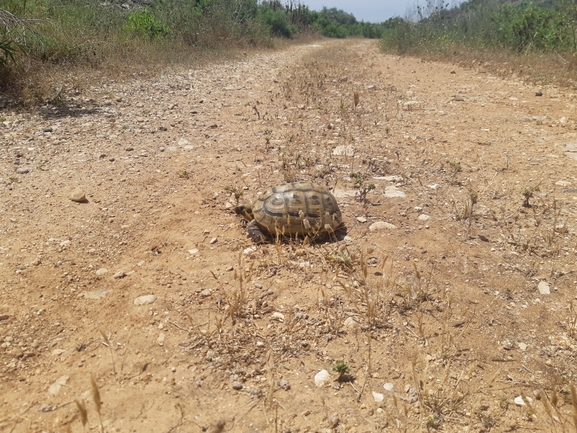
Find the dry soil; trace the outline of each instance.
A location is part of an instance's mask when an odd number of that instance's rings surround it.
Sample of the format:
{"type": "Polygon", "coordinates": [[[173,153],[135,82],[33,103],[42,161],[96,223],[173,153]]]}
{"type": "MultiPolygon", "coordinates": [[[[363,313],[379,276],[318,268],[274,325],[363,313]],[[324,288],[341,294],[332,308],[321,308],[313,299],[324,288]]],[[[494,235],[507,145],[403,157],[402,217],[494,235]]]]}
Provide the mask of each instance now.
{"type": "Polygon", "coordinates": [[[576,249],[577,165],[576,95],[568,89],[527,84],[515,77],[501,79],[483,71],[383,54],[373,41],[345,40],[302,45],[196,68],[184,68],[78,89],[65,87],[56,100],[31,112],[0,110],[0,430],[8,432],[303,432],[444,431],[448,432],[573,431],[571,387],[577,375],[576,249]],[[349,230],[345,240],[312,244],[291,239],[258,246],[249,240],[233,207],[278,183],[303,179],[332,187],[349,230]],[[340,360],[350,371],[340,377],[333,369],[340,360]],[[330,377],[317,387],[315,376],[324,369],[330,377]]]}

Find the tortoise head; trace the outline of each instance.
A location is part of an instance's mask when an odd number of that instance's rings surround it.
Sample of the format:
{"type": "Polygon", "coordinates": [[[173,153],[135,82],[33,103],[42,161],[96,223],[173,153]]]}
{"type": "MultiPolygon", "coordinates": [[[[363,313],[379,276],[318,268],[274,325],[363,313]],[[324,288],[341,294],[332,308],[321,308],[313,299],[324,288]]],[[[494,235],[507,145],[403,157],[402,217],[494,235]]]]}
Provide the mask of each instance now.
{"type": "Polygon", "coordinates": [[[235,213],[241,216],[248,221],[250,221],[254,219],[253,211],[253,207],[252,203],[244,203],[237,205],[234,209],[235,213]]]}

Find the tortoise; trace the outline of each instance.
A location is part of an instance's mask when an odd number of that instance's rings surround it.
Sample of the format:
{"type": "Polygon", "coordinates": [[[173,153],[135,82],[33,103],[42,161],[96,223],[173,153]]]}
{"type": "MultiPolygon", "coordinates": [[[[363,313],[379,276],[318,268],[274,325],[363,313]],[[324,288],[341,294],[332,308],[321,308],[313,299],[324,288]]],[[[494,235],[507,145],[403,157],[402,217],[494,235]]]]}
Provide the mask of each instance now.
{"type": "Polygon", "coordinates": [[[254,204],[241,204],[235,208],[235,212],[245,218],[247,223],[248,236],[257,243],[264,243],[266,238],[284,236],[321,238],[344,229],[342,215],[335,198],[325,186],[308,182],[295,182],[281,184],[269,189],[259,196],[254,204]]]}

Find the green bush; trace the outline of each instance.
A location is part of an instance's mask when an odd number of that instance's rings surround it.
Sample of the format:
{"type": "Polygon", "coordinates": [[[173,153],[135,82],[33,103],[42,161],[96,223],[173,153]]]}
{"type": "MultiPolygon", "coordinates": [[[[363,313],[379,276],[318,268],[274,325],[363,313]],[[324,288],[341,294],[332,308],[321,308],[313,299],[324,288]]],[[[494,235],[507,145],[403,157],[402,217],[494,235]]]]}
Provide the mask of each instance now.
{"type": "Polygon", "coordinates": [[[140,36],[147,37],[152,39],[169,35],[170,31],[169,27],[163,23],[157,18],[154,15],[148,8],[144,8],[144,9],[132,12],[128,14],[124,28],[124,30],[132,33],[139,34],[140,36]]]}
{"type": "Polygon", "coordinates": [[[291,38],[297,31],[297,28],[288,21],[287,14],[281,9],[273,10],[267,7],[261,7],[258,12],[258,19],[264,24],[270,28],[272,35],[279,37],[291,38]]]}
{"type": "Polygon", "coordinates": [[[9,61],[14,61],[14,55],[16,51],[15,45],[13,40],[8,39],[0,40],[0,68],[5,68],[9,61]]]}

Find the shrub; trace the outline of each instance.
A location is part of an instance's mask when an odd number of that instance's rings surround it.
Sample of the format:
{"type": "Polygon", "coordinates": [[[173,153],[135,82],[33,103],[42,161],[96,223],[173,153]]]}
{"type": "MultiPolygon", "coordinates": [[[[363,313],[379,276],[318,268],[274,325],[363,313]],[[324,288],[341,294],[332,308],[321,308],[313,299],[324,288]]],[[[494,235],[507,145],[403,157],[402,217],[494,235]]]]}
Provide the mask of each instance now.
{"type": "Polygon", "coordinates": [[[272,35],[279,37],[291,38],[297,31],[297,28],[288,21],[286,13],[281,9],[273,10],[267,7],[261,7],[258,12],[258,17],[261,22],[269,27],[272,35]]]}
{"type": "Polygon", "coordinates": [[[144,9],[132,12],[128,14],[124,28],[128,32],[139,34],[140,36],[147,37],[152,39],[168,35],[170,31],[169,27],[164,24],[157,18],[154,15],[148,8],[144,8],[144,9]]]}

